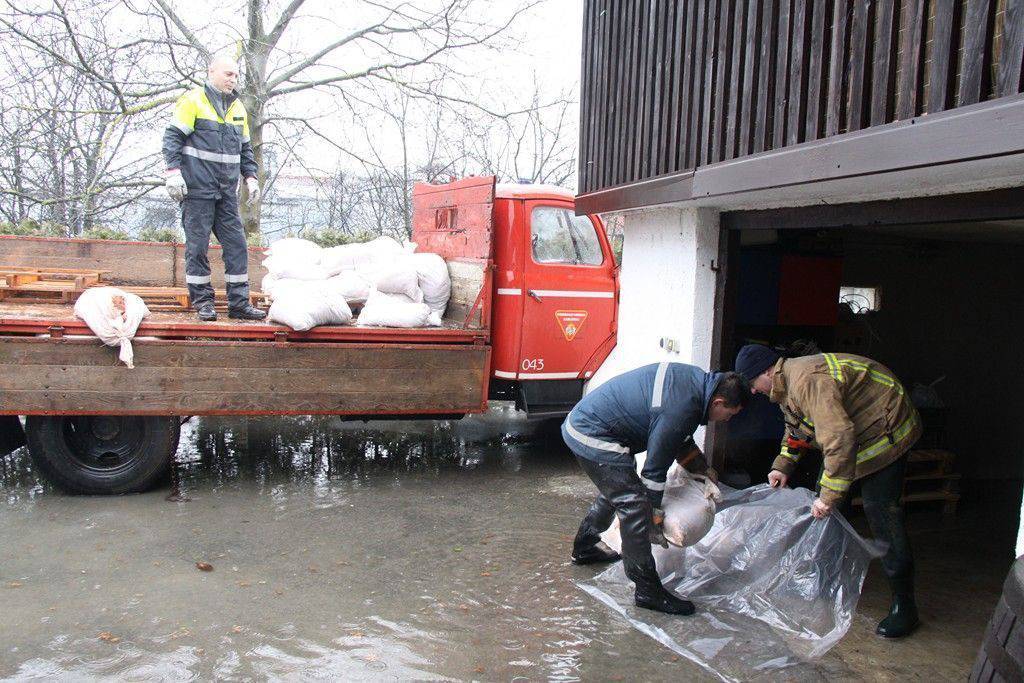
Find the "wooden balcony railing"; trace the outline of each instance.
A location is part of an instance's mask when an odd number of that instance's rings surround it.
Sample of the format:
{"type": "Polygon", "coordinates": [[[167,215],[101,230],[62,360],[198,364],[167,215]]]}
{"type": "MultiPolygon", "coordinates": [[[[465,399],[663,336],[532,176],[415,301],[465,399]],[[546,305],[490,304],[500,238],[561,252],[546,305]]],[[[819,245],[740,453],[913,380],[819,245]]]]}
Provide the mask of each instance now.
{"type": "Polygon", "coordinates": [[[1024,0],[587,0],[585,7],[581,107],[580,194],[694,169],[721,161],[1020,93],[1024,36],[1024,0]]]}

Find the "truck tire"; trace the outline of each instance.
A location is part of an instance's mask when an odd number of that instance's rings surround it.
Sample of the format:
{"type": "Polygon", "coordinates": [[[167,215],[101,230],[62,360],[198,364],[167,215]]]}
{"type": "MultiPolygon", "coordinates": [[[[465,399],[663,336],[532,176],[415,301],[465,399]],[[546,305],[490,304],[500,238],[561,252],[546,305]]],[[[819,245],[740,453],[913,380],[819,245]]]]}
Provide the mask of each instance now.
{"type": "Polygon", "coordinates": [[[68,494],[105,495],[143,492],[158,484],[168,475],[173,457],[176,452],[180,433],[180,423],[178,417],[122,416],[28,416],[26,422],[28,447],[34,463],[50,482],[68,494]]]}
{"type": "Polygon", "coordinates": [[[1024,558],[1017,560],[1011,569],[1004,585],[1004,589],[988,626],[974,666],[968,680],[973,682],[992,683],[1019,681],[1024,680],[1024,558]]]}

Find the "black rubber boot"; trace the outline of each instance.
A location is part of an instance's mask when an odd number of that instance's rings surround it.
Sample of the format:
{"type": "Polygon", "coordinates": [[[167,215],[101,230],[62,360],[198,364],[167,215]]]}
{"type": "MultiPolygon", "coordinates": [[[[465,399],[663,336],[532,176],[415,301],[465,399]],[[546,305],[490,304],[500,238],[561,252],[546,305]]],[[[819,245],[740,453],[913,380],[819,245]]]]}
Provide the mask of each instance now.
{"type": "Polygon", "coordinates": [[[906,580],[891,580],[894,592],[889,614],[878,625],[876,632],[880,636],[892,639],[906,637],[915,631],[920,623],[913,591],[912,581],[906,580]]]}
{"type": "Polygon", "coordinates": [[[212,303],[208,303],[200,306],[197,310],[197,316],[200,321],[217,321],[217,313],[212,303]]]}
{"type": "Polygon", "coordinates": [[[233,319],[256,320],[264,320],[268,316],[266,312],[251,305],[247,305],[243,308],[229,310],[228,317],[233,319]]]}
{"type": "Polygon", "coordinates": [[[582,565],[613,562],[621,558],[620,554],[608,547],[600,538],[600,534],[610,526],[614,515],[614,509],[607,499],[599,495],[582,521],[574,541],[571,559],[573,564],[582,565]]]}
{"type": "Polygon", "coordinates": [[[654,566],[644,567],[626,562],[627,574],[634,582],[636,586],[634,597],[635,606],[665,613],[685,616],[692,615],[695,611],[695,607],[692,602],[680,598],[664,588],[654,566]]]}

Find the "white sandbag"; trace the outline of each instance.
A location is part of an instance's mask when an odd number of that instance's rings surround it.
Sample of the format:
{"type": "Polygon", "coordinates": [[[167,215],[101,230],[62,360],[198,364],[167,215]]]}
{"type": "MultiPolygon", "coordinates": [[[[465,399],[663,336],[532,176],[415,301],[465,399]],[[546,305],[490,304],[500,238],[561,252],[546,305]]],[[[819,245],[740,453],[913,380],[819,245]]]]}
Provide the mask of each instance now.
{"type": "Polygon", "coordinates": [[[308,261],[303,255],[289,254],[270,256],[261,264],[271,273],[280,279],[316,280],[325,280],[328,276],[324,269],[320,266],[318,261],[308,261]]]}
{"type": "Polygon", "coordinates": [[[139,296],[114,287],[97,287],[86,289],[78,299],[74,307],[75,315],[85,321],[94,334],[107,345],[120,347],[119,359],[129,368],[134,368],[134,356],[131,342],[142,320],[150,314],[149,309],[139,296]]]}
{"type": "Polygon", "coordinates": [[[358,319],[358,325],[363,326],[394,327],[405,328],[427,327],[431,313],[429,307],[423,303],[412,303],[376,290],[371,290],[358,319]]]}
{"type": "Polygon", "coordinates": [[[361,275],[354,271],[344,271],[336,275],[329,278],[327,282],[332,283],[333,290],[339,293],[346,301],[350,306],[355,305],[360,305],[366,302],[372,287],[371,283],[361,275]]]}
{"type": "Polygon", "coordinates": [[[276,284],[281,280],[273,273],[268,272],[262,279],[260,291],[269,299],[273,299],[273,295],[276,284]]]}
{"type": "MultiPolygon", "coordinates": [[[[680,547],[692,546],[704,538],[713,527],[718,502],[722,499],[721,492],[711,480],[701,475],[692,475],[683,468],[673,465],[667,478],[662,504],[664,514],[663,531],[665,538],[673,545],[680,547]]],[[[622,550],[617,517],[610,528],[601,536],[607,545],[618,552],[622,550]]]]}
{"type": "Polygon", "coordinates": [[[683,469],[679,467],[679,476],[667,482],[662,504],[665,516],[663,528],[666,539],[677,546],[685,547],[696,544],[710,531],[713,525],[717,508],[716,501],[721,501],[721,494],[718,488],[711,480],[699,475],[690,475],[683,469]]]}
{"type": "Polygon", "coordinates": [[[419,277],[414,263],[407,257],[394,258],[386,262],[378,263],[360,268],[356,272],[366,278],[377,291],[387,294],[401,295],[411,302],[420,303],[424,302],[423,293],[419,286],[419,277]]]}
{"type": "Polygon", "coordinates": [[[268,247],[267,252],[268,257],[279,257],[285,260],[295,260],[311,264],[319,264],[324,249],[312,241],[298,238],[284,238],[274,242],[268,247]]]}
{"type": "Polygon", "coordinates": [[[353,243],[327,248],[323,250],[320,261],[320,265],[328,276],[333,276],[372,263],[376,254],[362,243],[353,243]]]}
{"type": "Polygon", "coordinates": [[[447,265],[443,258],[437,254],[431,253],[419,253],[408,256],[409,261],[415,268],[418,280],[418,285],[423,293],[423,300],[430,308],[432,312],[437,313],[439,317],[444,315],[451,293],[451,280],[447,265]]]}
{"type": "Polygon", "coordinates": [[[352,317],[351,309],[342,297],[326,293],[315,283],[310,283],[305,290],[295,287],[288,287],[286,291],[278,287],[278,296],[271,305],[268,315],[269,321],[288,326],[297,331],[305,331],[320,325],[341,325],[349,323],[352,317]]]}

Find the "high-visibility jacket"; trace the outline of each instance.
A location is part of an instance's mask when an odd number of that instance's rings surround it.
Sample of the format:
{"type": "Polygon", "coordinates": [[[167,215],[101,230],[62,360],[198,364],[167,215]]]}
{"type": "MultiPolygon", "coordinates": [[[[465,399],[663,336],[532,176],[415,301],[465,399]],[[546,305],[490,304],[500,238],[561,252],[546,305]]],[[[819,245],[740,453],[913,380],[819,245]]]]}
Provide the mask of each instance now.
{"type": "Polygon", "coordinates": [[[171,121],[164,133],[162,149],[167,169],[180,169],[187,186],[189,198],[212,199],[235,195],[240,177],[256,177],[257,169],[251,145],[247,111],[236,93],[223,94],[208,84],[185,93],[176,103],[171,121]]]}
{"type": "MultiPolygon", "coordinates": [[[[645,451],[647,455],[640,477],[651,498],[658,501],[665,488],[667,472],[674,461],[694,448],[692,436],[697,427],[707,423],[709,403],[722,377],[722,373],[708,373],[697,367],[681,363],[663,362],[640,367],[613,378],[585,396],[570,412],[562,426],[563,437],[574,454],[589,460],[610,464],[635,466],[634,454],[645,451]]],[[[707,467],[706,461],[699,459],[686,467],[693,472],[703,472],[707,467]]]]}
{"type": "Polygon", "coordinates": [[[826,353],[778,361],[770,394],[771,401],[781,406],[786,425],[781,452],[773,464],[773,468],[789,475],[795,468],[804,449],[788,446],[788,439],[805,442],[822,451],[824,460],[820,497],[827,504],[837,504],[844,499],[854,481],[881,469],[898,459],[916,442],[921,433],[921,420],[903,387],[888,368],[870,359],[850,354],[826,353]]]}

